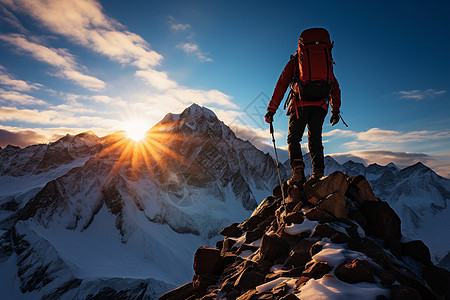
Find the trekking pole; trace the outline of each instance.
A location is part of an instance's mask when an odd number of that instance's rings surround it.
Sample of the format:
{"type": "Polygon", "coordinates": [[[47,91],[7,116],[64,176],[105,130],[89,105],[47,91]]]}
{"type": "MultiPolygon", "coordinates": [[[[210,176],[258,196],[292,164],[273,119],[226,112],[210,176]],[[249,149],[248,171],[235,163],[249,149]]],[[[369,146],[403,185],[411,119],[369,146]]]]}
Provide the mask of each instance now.
{"type": "Polygon", "coordinates": [[[272,141],[273,141],[275,157],[276,161],[276,165],[278,174],[279,181],[280,183],[280,187],[282,195],[282,205],[285,206],[285,200],[284,191],[282,185],[281,175],[280,171],[278,158],[277,156],[277,152],[276,148],[274,135],[273,122],[270,123],[270,132],[272,136],[272,141]]]}

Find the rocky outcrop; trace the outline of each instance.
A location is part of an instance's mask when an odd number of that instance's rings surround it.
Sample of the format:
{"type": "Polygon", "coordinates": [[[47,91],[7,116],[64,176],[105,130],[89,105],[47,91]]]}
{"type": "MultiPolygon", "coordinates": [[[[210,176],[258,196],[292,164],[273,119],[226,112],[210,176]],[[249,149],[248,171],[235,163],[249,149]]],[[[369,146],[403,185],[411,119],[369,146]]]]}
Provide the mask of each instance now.
{"type": "MultiPolygon", "coordinates": [[[[217,243],[217,249],[200,247],[195,255],[193,282],[165,294],[159,299],[287,299],[291,300],[307,298],[310,293],[320,294],[327,290],[319,287],[332,286],[336,289],[345,287],[345,293],[351,298],[357,298],[358,293],[368,293],[359,284],[369,287],[374,299],[449,299],[449,272],[432,265],[428,248],[422,241],[401,241],[400,220],[387,203],[378,200],[364,176],[347,177],[343,172],[335,172],[312,186],[301,188],[284,186],[286,197],[283,202],[280,186],[274,190],[274,195],[263,200],[248,220],[230,225],[222,230],[221,234],[225,236],[223,241],[217,243]]],[[[328,294],[322,294],[326,299],[328,294]]]]}

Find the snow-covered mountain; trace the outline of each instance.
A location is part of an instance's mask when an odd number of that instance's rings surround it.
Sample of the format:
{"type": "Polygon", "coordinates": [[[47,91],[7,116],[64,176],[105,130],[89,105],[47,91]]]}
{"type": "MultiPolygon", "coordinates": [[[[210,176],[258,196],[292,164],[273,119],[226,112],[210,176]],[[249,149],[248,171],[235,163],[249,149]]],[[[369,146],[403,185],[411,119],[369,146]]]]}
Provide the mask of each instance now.
{"type": "MultiPolygon", "coordinates": [[[[438,175],[431,169],[419,162],[402,170],[393,163],[383,166],[372,164],[368,166],[350,161],[340,165],[331,156],[325,156],[326,176],[336,171],[341,171],[351,176],[363,175],[368,180],[377,196],[383,201],[387,201],[400,217],[402,222],[402,233],[406,238],[423,240],[430,248],[433,262],[450,270],[450,265],[448,257],[450,257],[450,233],[447,229],[450,221],[450,180],[438,175]],[[446,260],[442,259],[447,256],[446,260]]],[[[304,159],[306,167],[305,172],[308,176],[313,172],[309,154],[305,154],[304,159]]],[[[285,168],[289,167],[288,161],[284,163],[285,168]]]]}
{"type": "Polygon", "coordinates": [[[274,164],[270,156],[261,152],[248,142],[241,140],[209,110],[193,104],[180,115],[170,114],[149,131],[145,143],[134,143],[121,132],[101,138],[89,132],[74,136],[69,135],[51,144],[30,146],[24,149],[9,146],[0,151],[1,168],[0,173],[0,233],[1,237],[0,268],[0,289],[7,298],[81,298],[128,295],[132,298],[144,295],[151,300],[193,276],[191,257],[199,245],[216,243],[221,227],[248,217],[257,205],[256,200],[269,194],[278,181],[274,164]]]}

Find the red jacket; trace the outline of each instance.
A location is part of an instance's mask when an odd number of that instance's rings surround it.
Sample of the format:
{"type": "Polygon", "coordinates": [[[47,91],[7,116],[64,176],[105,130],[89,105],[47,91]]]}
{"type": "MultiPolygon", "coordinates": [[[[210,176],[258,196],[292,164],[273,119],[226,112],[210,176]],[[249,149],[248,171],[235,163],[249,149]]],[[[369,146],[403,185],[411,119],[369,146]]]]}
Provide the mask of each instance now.
{"type": "MultiPolygon", "coordinates": [[[[299,74],[299,69],[297,57],[289,60],[282,72],[277,82],[271,99],[268,106],[267,110],[275,113],[284,97],[286,91],[291,82],[293,77],[295,73],[299,74]]],[[[334,82],[330,101],[332,113],[339,113],[341,104],[341,93],[337,79],[334,76],[334,82]]],[[[328,111],[328,103],[324,101],[302,101],[297,99],[293,99],[292,103],[288,109],[287,114],[294,112],[300,107],[305,106],[319,106],[328,111]]]]}

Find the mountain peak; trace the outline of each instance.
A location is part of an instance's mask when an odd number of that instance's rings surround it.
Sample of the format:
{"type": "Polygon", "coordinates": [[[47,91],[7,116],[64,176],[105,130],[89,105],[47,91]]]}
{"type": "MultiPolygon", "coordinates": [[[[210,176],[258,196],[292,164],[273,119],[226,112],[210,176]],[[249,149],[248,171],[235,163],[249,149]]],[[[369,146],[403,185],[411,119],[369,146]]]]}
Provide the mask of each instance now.
{"type": "Polygon", "coordinates": [[[195,116],[201,116],[212,117],[217,118],[217,117],[213,111],[205,107],[199,105],[195,103],[192,104],[192,105],[188,107],[181,113],[180,117],[183,118],[195,116]]]}

